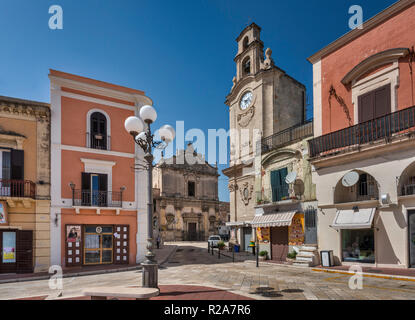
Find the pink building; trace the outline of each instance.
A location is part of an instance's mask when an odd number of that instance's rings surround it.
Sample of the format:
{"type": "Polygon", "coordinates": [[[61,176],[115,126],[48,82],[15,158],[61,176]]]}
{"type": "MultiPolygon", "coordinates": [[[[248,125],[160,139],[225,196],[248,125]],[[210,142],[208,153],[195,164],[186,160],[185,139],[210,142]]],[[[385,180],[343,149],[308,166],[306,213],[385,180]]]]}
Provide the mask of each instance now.
{"type": "Polygon", "coordinates": [[[145,172],[134,170],[135,162],[142,161],[143,153],[135,145],[131,137],[124,129],[124,121],[128,116],[138,115],[140,107],[144,105],[152,105],[152,100],[141,91],[50,69],[52,123],[51,132],[51,263],[67,267],[88,265],[111,264],[134,264],[141,261],[144,257],[146,242],[146,226],[147,222],[145,196],[146,185],[145,172]]]}

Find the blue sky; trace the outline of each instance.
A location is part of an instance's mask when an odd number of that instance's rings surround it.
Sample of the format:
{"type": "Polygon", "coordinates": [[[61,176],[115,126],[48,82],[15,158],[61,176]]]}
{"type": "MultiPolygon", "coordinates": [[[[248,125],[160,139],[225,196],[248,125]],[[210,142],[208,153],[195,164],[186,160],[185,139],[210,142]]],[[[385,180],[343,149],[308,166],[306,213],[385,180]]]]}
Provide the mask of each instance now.
{"type": "MultiPolygon", "coordinates": [[[[224,101],[231,87],[235,69],[233,60],[237,49],[235,40],[244,27],[254,21],[261,27],[264,46],[272,49],[275,63],[290,75],[306,85],[311,118],[312,112],[312,67],[306,58],[336,39],[348,31],[349,7],[356,4],[361,5],[366,20],[392,4],[395,0],[350,1],[346,0],[281,1],[213,0],[181,0],[173,1],[127,0],[118,1],[112,0],[0,0],[0,95],[49,102],[48,68],[52,68],[133,88],[144,90],[153,100],[159,114],[157,125],[168,123],[174,125],[176,120],[185,121],[185,130],[199,128],[206,132],[210,129],[229,128],[229,115],[224,101]],[[52,30],[48,28],[49,15],[48,10],[51,5],[59,5],[63,7],[64,30],[52,30]]],[[[222,175],[219,180],[219,194],[221,200],[228,201],[227,179],[222,175]]]]}

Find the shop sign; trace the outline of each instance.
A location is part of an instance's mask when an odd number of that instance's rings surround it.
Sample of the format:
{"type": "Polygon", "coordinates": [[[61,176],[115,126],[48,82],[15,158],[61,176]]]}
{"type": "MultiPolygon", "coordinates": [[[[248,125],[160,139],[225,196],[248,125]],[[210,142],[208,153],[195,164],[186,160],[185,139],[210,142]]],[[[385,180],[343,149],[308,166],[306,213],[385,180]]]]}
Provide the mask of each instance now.
{"type": "Polygon", "coordinates": [[[304,214],[300,213],[298,213],[293,217],[291,226],[289,228],[289,245],[303,245],[304,243],[304,214]]]}
{"type": "Polygon", "coordinates": [[[4,203],[2,202],[0,202],[0,224],[7,224],[7,214],[4,203]]]}
{"type": "Polygon", "coordinates": [[[67,242],[77,242],[81,240],[81,226],[77,226],[69,225],[67,227],[67,242]]]}
{"type": "Polygon", "coordinates": [[[258,241],[262,243],[269,243],[270,241],[270,228],[268,227],[264,228],[256,228],[257,236],[258,241]]]}

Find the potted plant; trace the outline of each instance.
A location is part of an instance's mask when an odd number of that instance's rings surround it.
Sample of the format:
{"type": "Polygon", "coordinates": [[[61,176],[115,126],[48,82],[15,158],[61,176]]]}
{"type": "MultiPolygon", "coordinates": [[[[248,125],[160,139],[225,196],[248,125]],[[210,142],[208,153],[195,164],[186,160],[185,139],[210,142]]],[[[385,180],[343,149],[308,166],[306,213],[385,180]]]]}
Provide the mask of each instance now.
{"type": "Polygon", "coordinates": [[[297,253],[295,250],[293,251],[288,253],[287,256],[287,260],[288,262],[292,262],[296,259],[297,253]]]}
{"type": "Polygon", "coordinates": [[[225,242],[223,241],[219,241],[217,247],[218,245],[218,249],[220,250],[223,250],[225,247],[225,242]]]}
{"type": "Polygon", "coordinates": [[[261,251],[259,253],[259,260],[263,261],[267,260],[268,254],[269,253],[265,250],[261,251]]]}

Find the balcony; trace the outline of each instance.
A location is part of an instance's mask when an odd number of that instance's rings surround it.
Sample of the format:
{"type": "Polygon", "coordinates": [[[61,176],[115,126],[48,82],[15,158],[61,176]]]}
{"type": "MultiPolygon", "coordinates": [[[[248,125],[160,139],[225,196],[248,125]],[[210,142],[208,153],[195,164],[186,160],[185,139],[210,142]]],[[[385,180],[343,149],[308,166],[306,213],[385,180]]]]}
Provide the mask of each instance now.
{"type": "Polygon", "coordinates": [[[114,208],[122,208],[122,191],[114,192],[116,191],[101,191],[79,190],[73,190],[73,207],[91,207],[100,208],[98,207],[107,208],[107,207],[114,208]]]}
{"type": "Polygon", "coordinates": [[[264,153],[283,146],[305,138],[313,135],[313,121],[308,121],[308,122],[297,125],[284,130],[262,139],[260,143],[261,147],[261,152],[264,153]]]}
{"type": "Polygon", "coordinates": [[[412,132],[415,127],[415,106],[408,108],[365,122],[340,130],[315,138],[309,141],[310,157],[313,158],[331,155],[340,152],[346,152],[354,149],[361,145],[370,143],[384,139],[389,139],[397,135],[412,132]]]}
{"type": "Polygon", "coordinates": [[[299,200],[298,197],[294,196],[295,197],[290,197],[289,186],[287,185],[281,185],[283,186],[278,186],[267,189],[265,189],[261,192],[257,192],[256,202],[258,206],[270,204],[285,204],[297,202],[299,200]]]}
{"type": "Polygon", "coordinates": [[[0,179],[0,197],[9,197],[26,198],[30,198],[35,199],[36,195],[36,185],[34,182],[27,180],[12,180],[0,179]]]}
{"type": "Polygon", "coordinates": [[[110,147],[111,137],[107,135],[99,134],[93,134],[91,135],[88,131],[86,134],[86,144],[87,148],[89,148],[101,150],[110,150],[110,147]]]}
{"type": "Polygon", "coordinates": [[[377,181],[370,175],[362,171],[356,171],[360,174],[359,180],[356,185],[351,187],[347,187],[343,186],[341,180],[338,182],[334,191],[334,203],[337,204],[352,203],[356,203],[364,201],[372,201],[379,200],[379,190],[377,181]]]}

